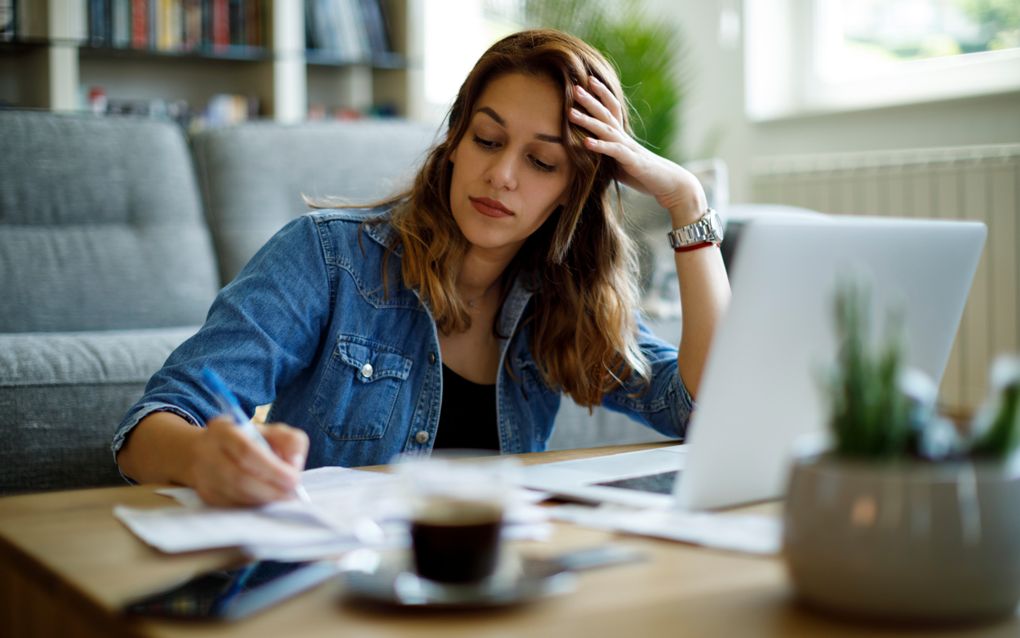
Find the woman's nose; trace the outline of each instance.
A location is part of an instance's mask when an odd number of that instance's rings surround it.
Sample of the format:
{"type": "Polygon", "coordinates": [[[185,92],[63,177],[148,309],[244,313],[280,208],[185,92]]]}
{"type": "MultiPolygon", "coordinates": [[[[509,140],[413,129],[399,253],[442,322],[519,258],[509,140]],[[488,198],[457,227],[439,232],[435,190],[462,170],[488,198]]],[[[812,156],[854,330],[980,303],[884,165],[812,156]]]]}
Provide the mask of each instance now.
{"type": "Polygon", "coordinates": [[[496,188],[502,190],[512,190],[516,188],[516,167],[514,157],[509,153],[500,153],[494,157],[486,172],[486,181],[496,188]]]}

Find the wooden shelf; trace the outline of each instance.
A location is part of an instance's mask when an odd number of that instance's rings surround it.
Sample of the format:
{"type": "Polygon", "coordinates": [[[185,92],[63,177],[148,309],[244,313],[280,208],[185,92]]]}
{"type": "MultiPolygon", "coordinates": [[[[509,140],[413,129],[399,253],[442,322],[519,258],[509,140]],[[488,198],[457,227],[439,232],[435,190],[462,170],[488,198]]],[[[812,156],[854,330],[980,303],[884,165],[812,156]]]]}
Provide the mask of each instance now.
{"type": "Polygon", "coordinates": [[[355,62],[325,51],[305,50],[304,3],[300,0],[267,0],[265,47],[232,46],[225,49],[171,50],[130,48],[91,44],[87,38],[87,0],[37,0],[49,16],[45,34],[0,43],[0,104],[65,111],[84,110],[83,98],[93,86],[102,87],[110,99],[176,101],[182,99],[199,108],[220,92],[258,97],[264,115],[276,121],[291,122],[306,119],[310,97],[327,98],[329,108],[373,111],[381,103],[401,117],[421,118],[421,87],[411,85],[420,82],[421,12],[421,0],[381,0],[390,25],[394,52],[355,62]]]}
{"type": "Polygon", "coordinates": [[[396,53],[381,54],[369,60],[353,60],[341,57],[332,52],[310,49],[305,51],[305,61],[308,66],[325,67],[352,67],[359,66],[379,70],[402,70],[408,67],[406,56],[396,53]]]}
{"type": "Polygon", "coordinates": [[[21,39],[0,41],[0,55],[17,55],[39,50],[51,46],[51,41],[45,39],[33,38],[31,39],[21,39]]]}
{"type": "Polygon", "coordinates": [[[179,60],[206,60],[252,62],[272,60],[275,56],[271,50],[263,47],[233,46],[222,48],[203,48],[191,50],[172,50],[150,49],[104,46],[83,45],[78,48],[80,57],[119,59],[156,59],[179,60]]]}

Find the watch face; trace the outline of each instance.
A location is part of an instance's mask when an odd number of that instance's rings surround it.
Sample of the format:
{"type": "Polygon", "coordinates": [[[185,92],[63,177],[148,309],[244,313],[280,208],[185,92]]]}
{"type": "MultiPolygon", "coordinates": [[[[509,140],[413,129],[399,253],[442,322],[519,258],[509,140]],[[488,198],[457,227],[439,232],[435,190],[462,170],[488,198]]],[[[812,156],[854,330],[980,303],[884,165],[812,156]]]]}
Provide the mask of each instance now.
{"type": "Polygon", "coordinates": [[[717,241],[721,241],[723,237],[723,228],[722,221],[719,215],[713,210],[709,216],[711,232],[715,237],[717,241]]]}

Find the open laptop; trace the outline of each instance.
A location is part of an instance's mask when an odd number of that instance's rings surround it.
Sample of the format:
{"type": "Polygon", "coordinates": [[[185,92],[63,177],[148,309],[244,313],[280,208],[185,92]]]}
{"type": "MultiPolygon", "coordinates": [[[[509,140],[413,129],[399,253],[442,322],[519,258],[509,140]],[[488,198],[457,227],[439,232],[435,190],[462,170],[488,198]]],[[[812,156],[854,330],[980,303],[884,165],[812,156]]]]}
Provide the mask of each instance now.
{"type": "Polygon", "coordinates": [[[524,485],[575,499],[649,507],[676,506],[686,509],[711,509],[778,497],[784,493],[790,459],[800,441],[823,440],[827,433],[827,409],[822,392],[822,376],[835,360],[833,301],[838,281],[850,277],[867,282],[872,296],[874,333],[881,338],[892,310],[902,313],[906,363],[928,374],[937,383],[941,380],[987,233],[981,222],[863,217],[819,216],[779,220],[757,219],[742,230],[740,245],[730,275],[733,298],[714,339],[685,445],[524,468],[524,485]]]}

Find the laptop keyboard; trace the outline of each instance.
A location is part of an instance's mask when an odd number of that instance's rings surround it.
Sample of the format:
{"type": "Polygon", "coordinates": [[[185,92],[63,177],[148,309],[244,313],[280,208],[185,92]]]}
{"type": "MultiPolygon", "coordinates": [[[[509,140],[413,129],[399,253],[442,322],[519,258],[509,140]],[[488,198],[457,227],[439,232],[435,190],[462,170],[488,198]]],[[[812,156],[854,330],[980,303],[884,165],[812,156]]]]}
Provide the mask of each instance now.
{"type": "Polygon", "coordinates": [[[594,485],[611,487],[663,494],[671,494],[679,471],[676,470],[654,474],[606,482],[597,483],[594,485]]]}

